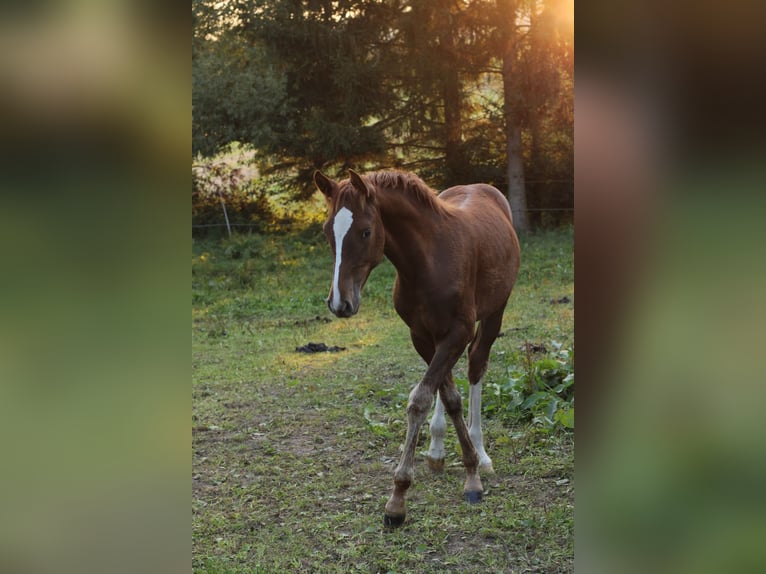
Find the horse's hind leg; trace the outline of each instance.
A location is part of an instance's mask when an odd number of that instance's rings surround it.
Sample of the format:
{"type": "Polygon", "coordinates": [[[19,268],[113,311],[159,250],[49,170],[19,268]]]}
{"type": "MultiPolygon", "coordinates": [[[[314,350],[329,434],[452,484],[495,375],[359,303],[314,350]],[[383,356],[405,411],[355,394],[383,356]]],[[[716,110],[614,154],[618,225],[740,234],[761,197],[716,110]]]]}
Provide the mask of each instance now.
{"type": "Polygon", "coordinates": [[[502,324],[503,308],[501,310],[481,321],[475,337],[469,348],[469,409],[468,424],[470,437],[479,457],[479,468],[484,472],[494,472],[492,461],[485,451],[483,443],[483,435],[481,427],[481,408],[482,380],[487,369],[490,349],[498,335],[502,324]]]}
{"type": "Polygon", "coordinates": [[[446,411],[450,416],[454,424],[461,447],[463,461],[466,471],[466,479],[464,487],[464,498],[471,503],[476,503],[481,501],[483,493],[483,487],[480,480],[478,470],[479,457],[471,439],[463,416],[461,396],[451,376],[448,376],[439,390],[440,398],[444,405],[446,411]]]}
{"type": "Polygon", "coordinates": [[[429,425],[431,438],[429,450],[426,455],[427,462],[432,471],[444,471],[446,452],[444,444],[444,439],[446,435],[446,426],[445,409],[442,401],[437,394],[433,414],[429,425]]]}

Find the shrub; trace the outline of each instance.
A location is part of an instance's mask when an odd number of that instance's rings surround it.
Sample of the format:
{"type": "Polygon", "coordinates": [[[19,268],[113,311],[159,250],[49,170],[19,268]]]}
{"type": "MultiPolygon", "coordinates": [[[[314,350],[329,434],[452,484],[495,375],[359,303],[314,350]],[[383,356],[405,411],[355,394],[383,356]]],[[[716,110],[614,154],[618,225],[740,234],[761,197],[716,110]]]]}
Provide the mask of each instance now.
{"type": "MultiPolygon", "coordinates": [[[[265,189],[262,185],[256,185],[259,180],[254,180],[244,168],[234,166],[222,160],[195,165],[192,171],[192,224],[197,226],[216,225],[223,226],[225,219],[223,213],[223,203],[225,205],[230,224],[234,226],[247,225],[257,230],[266,228],[274,218],[265,189]]],[[[198,236],[207,235],[211,228],[201,227],[194,233],[198,236]]]]}
{"type": "Polygon", "coordinates": [[[574,372],[573,351],[562,349],[559,343],[551,341],[554,352],[539,359],[535,359],[534,345],[526,343],[522,353],[509,358],[507,379],[501,382],[491,382],[486,385],[483,406],[484,411],[489,416],[514,419],[529,420],[545,429],[553,429],[559,427],[574,429],[574,372]]]}

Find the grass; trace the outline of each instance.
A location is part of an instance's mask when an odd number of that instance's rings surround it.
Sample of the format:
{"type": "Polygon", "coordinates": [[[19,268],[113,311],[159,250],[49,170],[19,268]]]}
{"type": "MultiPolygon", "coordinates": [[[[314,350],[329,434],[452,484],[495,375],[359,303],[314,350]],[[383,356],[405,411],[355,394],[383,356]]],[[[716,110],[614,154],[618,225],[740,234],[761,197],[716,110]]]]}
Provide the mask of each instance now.
{"type": "MultiPolygon", "coordinates": [[[[498,419],[485,419],[485,442],[497,472],[483,477],[486,499],[475,507],[462,502],[463,473],[454,428],[447,432],[447,469],[434,475],[419,457],[414,484],[409,491],[407,521],[401,529],[389,532],[382,527],[382,515],[406,426],[405,408],[409,391],[426,369],[411,345],[406,327],[394,312],[390,298],[395,271],[387,261],[374,271],[363,293],[360,314],[349,320],[331,319],[324,302],[331,278],[333,258],[318,229],[290,235],[240,236],[224,240],[194,241],[192,254],[193,468],[193,570],[198,573],[365,572],[567,572],[573,570],[573,438],[571,432],[543,432],[528,423],[513,427],[498,419]],[[296,354],[295,348],[310,341],[346,347],[342,353],[296,354]]],[[[552,303],[564,296],[573,299],[572,230],[536,234],[522,239],[522,268],[505,316],[504,334],[493,347],[487,381],[503,379],[524,342],[573,344],[573,304],[552,303]]],[[[456,378],[466,378],[465,359],[456,366],[456,378]]],[[[421,432],[419,453],[427,449],[428,429],[421,432]]]]}

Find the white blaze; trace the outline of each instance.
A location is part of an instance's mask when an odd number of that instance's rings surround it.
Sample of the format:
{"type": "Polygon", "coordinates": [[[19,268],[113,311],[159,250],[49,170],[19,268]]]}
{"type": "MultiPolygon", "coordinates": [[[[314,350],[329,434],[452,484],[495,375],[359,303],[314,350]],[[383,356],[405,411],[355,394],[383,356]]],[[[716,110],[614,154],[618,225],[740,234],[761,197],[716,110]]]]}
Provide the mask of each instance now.
{"type": "Polygon", "coordinates": [[[342,248],[343,241],[353,222],[353,215],[351,211],[343,206],[337,213],[334,219],[333,226],[335,245],[335,264],[333,286],[332,308],[337,311],[341,305],[339,289],[339,277],[341,264],[342,248]]]}

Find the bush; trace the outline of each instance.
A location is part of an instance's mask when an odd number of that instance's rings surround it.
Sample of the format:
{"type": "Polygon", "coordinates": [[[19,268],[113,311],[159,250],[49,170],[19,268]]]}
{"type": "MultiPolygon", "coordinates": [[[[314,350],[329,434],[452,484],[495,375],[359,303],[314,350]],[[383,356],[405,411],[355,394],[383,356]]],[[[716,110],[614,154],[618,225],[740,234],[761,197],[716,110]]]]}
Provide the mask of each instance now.
{"type": "Polygon", "coordinates": [[[527,342],[522,354],[510,357],[507,380],[499,383],[487,383],[482,407],[487,415],[520,420],[529,420],[545,429],[553,429],[559,427],[574,429],[574,372],[573,351],[562,349],[559,343],[552,340],[551,344],[556,352],[535,360],[535,347],[527,342]]]}
{"type": "MultiPolygon", "coordinates": [[[[222,204],[226,205],[226,213],[232,226],[246,225],[256,230],[264,229],[275,219],[264,188],[256,189],[255,182],[244,168],[233,166],[225,161],[219,160],[197,165],[192,169],[192,225],[202,226],[213,225],[223,226],[225,222],[222,204]]],[[[211,228],[201,227],[196,232],[197,236],[206,235],[211,228]]]]}

